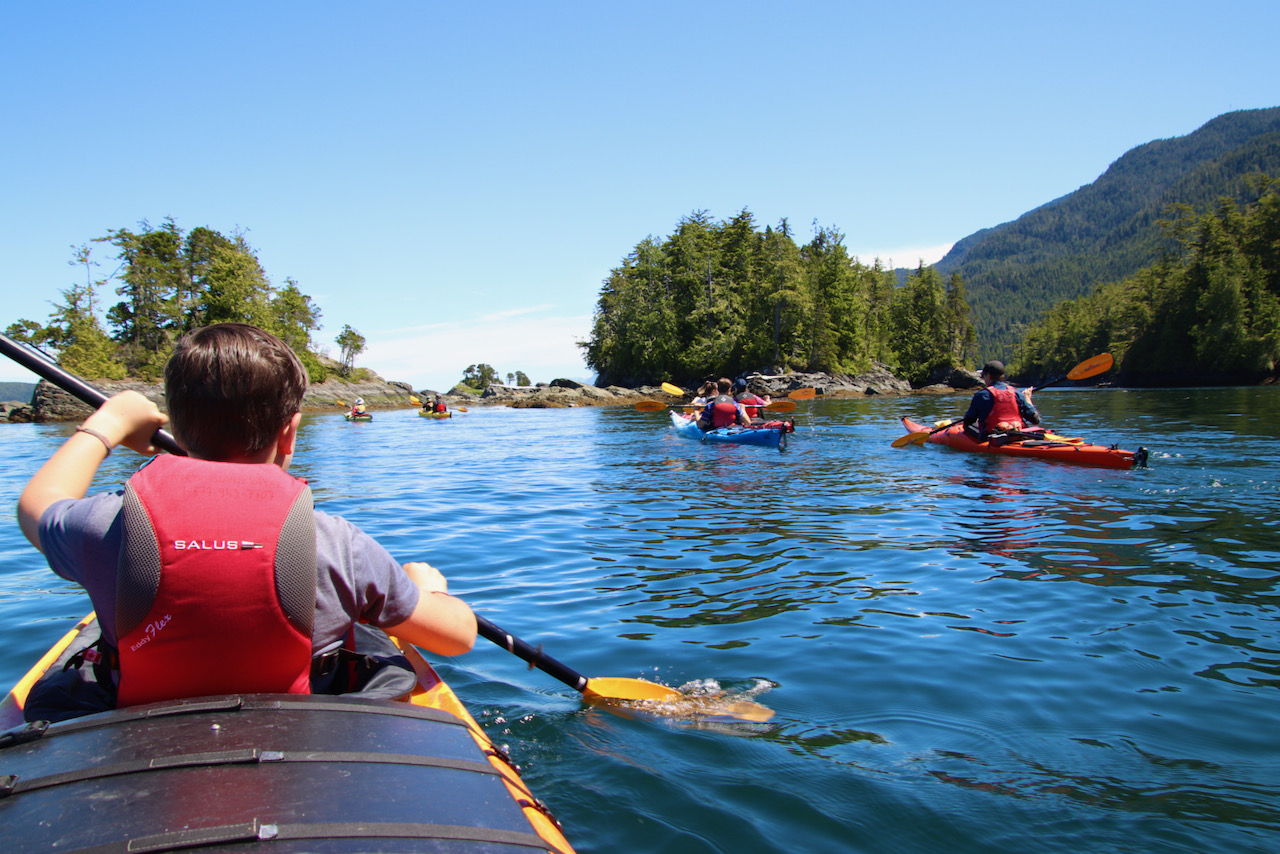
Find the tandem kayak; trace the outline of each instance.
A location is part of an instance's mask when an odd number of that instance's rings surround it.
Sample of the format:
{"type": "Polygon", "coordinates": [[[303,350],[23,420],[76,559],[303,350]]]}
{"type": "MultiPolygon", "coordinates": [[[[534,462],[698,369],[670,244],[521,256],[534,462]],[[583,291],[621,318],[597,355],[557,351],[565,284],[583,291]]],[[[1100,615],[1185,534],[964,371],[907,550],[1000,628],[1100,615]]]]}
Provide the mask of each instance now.
{"type": "Polygon", "coordinates": [[[419,410],[419,416],[437,419],[447,419],[452,417],[452,411],[440,412],[436,412],[424,410],[419,410]]]}
{"type": "Polygon", "coordinates": [[[909,433],[929,433],[927,441],[963,451],[1053,460],[1067,463],[1125,469],[1146,465],[1147,451],[1143,447],[1135,451],[1124,450],[1117,447],[1092,444],[1080,439],[1066,439],[1047,432],[1045,439],[1028,439],[1004,443],[994,442],[978,442],[966,433],[959,422],[937,432],[930,432],[934,429],[903,417],[902,424],[909,433]]]}
{"type": "Polygon", "coordinates": [[[47,669],[60,667],[82,633],[97,632],[91,614],[70,631],[0,702],[0,819],[9,852],[246,851],[268,841],[264,851],[572,852],[559,827],[446,684],[412,646],[402,649],[417,680],[405,701],[336,695],[248,694],[169,701],[94,713],[55,723],[23,721],[23,707],[34,684],[47,669]]]}
{"type": "Polygon", "coordinates": [[[673,429],[680,435],[703,442],[716,443],[728,443],[766,446],[785,450],[788,443],[787,435],[794,431],[794,423],[790,421],[765,422],[759,426],[718,428],[705,432],[698,427],[696,421],[672,410],[671,415],[673,429]]]}

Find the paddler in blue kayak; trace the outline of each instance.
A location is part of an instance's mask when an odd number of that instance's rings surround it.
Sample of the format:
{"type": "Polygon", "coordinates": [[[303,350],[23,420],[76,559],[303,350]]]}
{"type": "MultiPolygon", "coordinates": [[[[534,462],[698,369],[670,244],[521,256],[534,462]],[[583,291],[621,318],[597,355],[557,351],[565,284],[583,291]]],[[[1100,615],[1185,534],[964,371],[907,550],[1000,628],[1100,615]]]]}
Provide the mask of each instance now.
{"type": "Polygon", "coordinates": [[[1028,425],[1040,425],[1040,415],[1029,399],[1030,394],[1005,383],[1005,365],[999,360],[990,360],[983,367],[979,376],[987,386],[974,394],[963,420],[965,431],[977,441],[981,442],[999,434],[1025,437],[1027,433],[1040,434],[1043,430],[1028,430],[1028,425]]]}
{"type": "MultiPolygon", "coordinates": [[[[352,523],[314,508],[308,483],[286,473],[294,454],[308,374],[295,353],[277,337],[248,324],[228,323],[199,328],[180,339],[164,371],[168,417],[137,391],[121,391],[89,416],[30,480],[17,503],[20,528],[58,575],[86,589],[101,628],[99,692],[107,707],[217,694],[339,692],[352,689],[328,682],[331,659],[350,644],[360,622],[442,655],[459,655],[473,646],[478,626],[469,606],[448,594],[445,576],[425,562],[401,563],[352,523]],[[99,465],[121,443],[145,456],[157,453],[150,437],[171,418],[175,437],[189,456],[159,454],[131,476],[123,489],[87,494],[99,465]]],[[[63,696],[74,697],[77,689],[69,685],[63,696]]]]}
{"type": "Polygon", "coordinates": [[[707,403],[698,419],[698,427],[704,431],[737,425],[748,427],[751,421],[742,405],[735,401],[731,394],[733,382],[727,378],[722,378],[717,381],[717,395],[707,403]]]}
{"type": "Polygon", "coordinates": [[[767,394],[763,397],[749,390],[747,380],[743,376],[735,380],[733,389],[736,402],[740,403],[751,422],[763,422],[760,412],[770,403],[770,398],[767,394]]]}

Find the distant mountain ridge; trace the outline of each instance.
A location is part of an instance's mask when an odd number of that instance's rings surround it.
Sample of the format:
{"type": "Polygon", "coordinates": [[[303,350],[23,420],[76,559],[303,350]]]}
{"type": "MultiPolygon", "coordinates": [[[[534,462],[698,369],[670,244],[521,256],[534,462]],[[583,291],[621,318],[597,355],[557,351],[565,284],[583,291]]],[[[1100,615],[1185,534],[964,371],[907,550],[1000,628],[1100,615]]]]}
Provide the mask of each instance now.
{"type": "Polygon", "coordinates": [[[1092,183],[1026,213],[1014,221],[981,230],[958,241],[935,268],[946,281],[954,271],[962,275],[977,331],[982,358],[1012,358],[1024,327],[1035,322],[1053,304],[1087,294],[1098,284],[1123,279],[1151,264],[1176,247],[1157,224],[1170,204],[1184,203],[1202,213],[1223,196],[1250,202],[1254,197],[1248,178],[1261,174],[1280,178],[1280,107],[1226,113],[1186,136],[1149,142],[1125,153],[1092,183]]]}

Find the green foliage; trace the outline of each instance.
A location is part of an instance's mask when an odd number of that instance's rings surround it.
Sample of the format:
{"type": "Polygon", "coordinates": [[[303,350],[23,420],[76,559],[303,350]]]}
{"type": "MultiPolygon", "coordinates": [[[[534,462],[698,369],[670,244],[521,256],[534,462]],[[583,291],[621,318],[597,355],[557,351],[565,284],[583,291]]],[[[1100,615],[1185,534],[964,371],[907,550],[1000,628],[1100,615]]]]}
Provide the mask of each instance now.
{"type": "MultiPolygon", "coordinates": [[[[682,219],[667,239],[645,238],[602,283],[589,340],[578,343],[600,383],[633,386],[669,380],[692,383],[709,376],[733,376],[750,369],[853,372],[867,368],[874,361],[893,361],[900,348],[912,359],[912,347],[928,348],[909,333],[891,331],[890,315],[895,296],[894,274],[877,266],[868,268],[850,256],[838,229],[815,226],[813,240],[799,247],[786,220],[758,231],[750,212],[744,209],[726,222],[714,222],[704,210],[682,219]]],[[[928,333],[943,336],[935,345],[949,354],[945,330],[931,329],[928,333]]]]}
{"type": "Polygon", "coordinates": [[[1205,211],[1222,196],[1246,204],[1257,199],[1256,182],[1260,174],[1280,175],[1280,108],[1234,112],[1216,118],[1188,136],[1149,143],[1125,153],[1093,183],[1009,222],[964,238],[936,267],[942,275],[963,274],[978,334],[978,348],[989,357],[1010,358],[1022,332],[1056,303],[1081,298],[1103,283],[1120,281],[1179,252],[1179,237],[1161,226],[1170,205],[1181,204],[1205,211]]]}
{"type": "Polygon", "coordinates": [[[1180,246],[1179,254],[1119,282],[1101,286],[1088,296],[1058,304],[1024,336],[1018,363],[1019,373],[1041,376],[1059,373],[1088,356],[1109,350],[1116,359],[1126,383],[1182,385],[1198,383],[1253,381],[1276,375],[1280,357],[1280,184],[1267,179],[1258,184],[1262,193],[1255,203],[1243,206],[1230,199],[1221,199],[1213,210],[1195,217],[1185,206],[1175,211],[1176,217],[1164,221],[1165,230],[1180,246]]]}
{"type": "Polygon", "coordinates": [[[490,365],[482,363],[470,365],[466,368],[461,383],[470,388],[480,391],[484,389],[489,385],[500,381],[498,372],[490,365]]]}
{"type": "Polygon", "coordinates": [[[346,377],[351,375],[355,357],[365,350],[366,339],[349,325],[344,325],[342,330],[335,340],[341,349],[342,375],[346,377]]]}
{"type": "Polygon", "coordinates": [[[143,221],[138,230],[116,229],[92,242],[109,244],[117,250],[120,265],[115,293],[123,298],[104,312],[112,333],[109,338],[100,324],[96,290],[107,282],[91,278],[96,265],[89,244],[74,248],[72,264],[85,268],[86,284],[63,292],[64,302],[56,307],[47,326],[24,320],[11,327],[23,340],[56,348],[60,363],[70,370],[96,378],[132,376],[151,381],[159,380],[177,337],[194,328],[218,322],[236,321],[253,323],[277,335],[297,352],[313,382],[321,382],[330,374],[312,348],[312,334],[320,328],[320,311],[291,278],[279,289],[272,286],[255,253],[240,233],[227,237],[202,226],[186,234],[169,218],[157,229],[143,221]]]}

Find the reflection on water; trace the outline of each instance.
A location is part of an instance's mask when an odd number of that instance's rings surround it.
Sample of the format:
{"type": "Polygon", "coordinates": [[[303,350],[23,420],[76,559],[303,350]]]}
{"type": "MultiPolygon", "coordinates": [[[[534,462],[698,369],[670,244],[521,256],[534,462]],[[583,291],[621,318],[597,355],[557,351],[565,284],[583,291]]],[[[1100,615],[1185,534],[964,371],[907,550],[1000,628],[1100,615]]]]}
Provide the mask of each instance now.
{"type": "MultiPolygon", "coordinates": [[[[1271,760],[1280,646],[1276,639],[1280,401],[1274,389],[1045,391],[1036,399],[1051,428],[1103,443],[1152,449],[1149,470],[1117,471],[957,453],[937,446],[891,449],[904,414],[925,422],[958,414],[964,396],[804,402],[788,453],[679,441],[658,414],[627,409],[524,411],[479,408],[444,423],[396,412],[356,426],[329,415],[306,416],[295,471],[310,479],[319,501],[369,530],[402,559],[428,559],[447,573],[452,588],[505,627],[588,675],[639,677],[677,687],[695,684],[764,704],[776,713],[767,721],[622,716],[581,704],[574,692],[491,646],[439,666],[497,740],[507,745],[582,852],[1279,850],[1280,776],[1271,760]]],[[[15,640],[0,662],[10,682],[86,605],[77,591],[53,578],[16,532],[11,510],[1,540],[0,613],[15,640]]],[[[66,430],[7,424],[0,497],[10,509],[23,480],[66,430]]],[[[134,465],[122,453],[109,459],[103,481],[119,484],[134,465]]]]}

